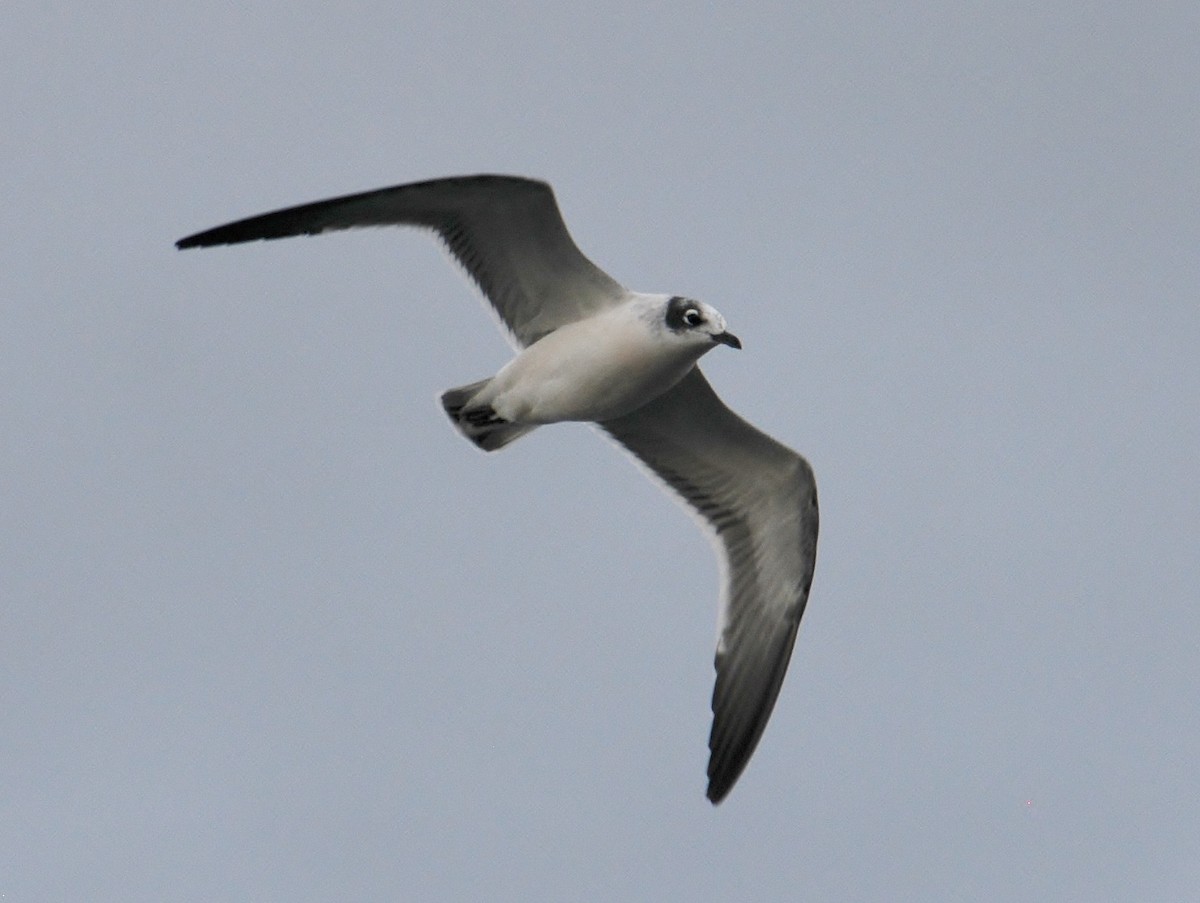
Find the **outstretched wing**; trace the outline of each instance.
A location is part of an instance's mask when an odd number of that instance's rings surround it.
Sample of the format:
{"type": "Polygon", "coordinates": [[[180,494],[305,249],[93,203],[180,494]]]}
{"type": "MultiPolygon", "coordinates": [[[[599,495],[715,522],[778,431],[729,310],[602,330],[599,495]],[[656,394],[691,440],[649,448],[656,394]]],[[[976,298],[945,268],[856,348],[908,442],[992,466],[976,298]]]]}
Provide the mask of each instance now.
{"type": "Polygon", "coordinates": [[[544,182],[508,176],[479,175],[418,182],[291,207],[237,221],[181,239],[176,244],[179,249],[286,237],[371,226],[406,225],[433,229],[494,306],[503,321],[523,346],[566,324],[623,301],[628,292],[581,253],[567,231],[550,186],[544,182]]]}
{"type": "Polygon", "coordinates": [[[724,568],[717,652],[707,796],[714,804],[721,801],[742,773],[760,738],[775,703],[789,661],[813,575],[818,525],[816,486],[808,462],[732,413],[720,400],[697,367],[676,386],[638,410],[600,425],[653,471],[703,517],[714,534],[724,568]]]}

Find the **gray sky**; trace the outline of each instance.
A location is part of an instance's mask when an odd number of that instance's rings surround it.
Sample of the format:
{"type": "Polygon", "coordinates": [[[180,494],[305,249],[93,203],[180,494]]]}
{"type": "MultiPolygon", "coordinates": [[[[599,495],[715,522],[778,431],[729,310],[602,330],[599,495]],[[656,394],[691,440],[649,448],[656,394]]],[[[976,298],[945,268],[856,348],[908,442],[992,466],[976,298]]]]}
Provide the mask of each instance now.
{"type": "Polygon", "coordinates": [[[452,899],[1166,900],[1190,898],[1199,882],[1200,484],[1200,168],[1200,16],[1194,4],[784,4],[651,12],[639,4],[79,4],[9,1],[0,33],[0,295],[7,311],[0,326],[0,901],[284,901],[452,899]],[[438,392],[491,374],[509,354],[504,340],[430,238],[396,229],[178,254],[180,235],[273,207],[415,179],[483,170],[548,178],[580,246],[627,286],[688,294],[718,306],[747,350],[708,356],[705,371],[732,407],[812,460],[821,496],[822,530],[813,593],[779,703],[759,750],[728,802],[715,810],[703,799],[717,586],[715,558],[687,516],[588,426],[545,428],[497,455],[481,456],[444,421],[438,392]]]}

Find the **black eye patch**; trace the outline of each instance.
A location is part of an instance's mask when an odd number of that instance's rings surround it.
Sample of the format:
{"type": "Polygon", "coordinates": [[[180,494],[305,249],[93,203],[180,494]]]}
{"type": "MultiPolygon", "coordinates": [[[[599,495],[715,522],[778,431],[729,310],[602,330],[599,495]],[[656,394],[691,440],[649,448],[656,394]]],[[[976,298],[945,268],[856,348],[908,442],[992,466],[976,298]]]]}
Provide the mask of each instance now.
{"type": "Polygon", "coordinates": [[[695,301],[679,296],[674,296],[668,302],[665,320],[667,326],[674,331],[685,331],[702,323],[704,319],[695,301]]]}

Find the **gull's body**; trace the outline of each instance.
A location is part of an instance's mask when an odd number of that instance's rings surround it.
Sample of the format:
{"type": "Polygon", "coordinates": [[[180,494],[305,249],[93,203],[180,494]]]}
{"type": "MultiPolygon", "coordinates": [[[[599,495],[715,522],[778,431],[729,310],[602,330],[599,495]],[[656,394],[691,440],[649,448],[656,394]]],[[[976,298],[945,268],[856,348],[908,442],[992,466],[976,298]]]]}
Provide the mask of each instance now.
{"type": "Polygon", "coordinates": [[[671,301],[669,296],[630,293],[621,303],[584,320],[567,323],[525,349],[499,371],[478,399],[490,403],[498,415],[514,423],[543,424],[564,421],[606,421],[628,414],[682,379],[710,344],[677,343],[665,348],[652,324],[659,310],[671,301]]]}
{"type": "Polygon", "coordinates": [[[445,392],[441,402],[458,429],[485,451],[498,449],[538,426],[561,421],[595,421],[691,506],[711,531],[723,566],[707,796],[719,803],[741,774],[770,716],[790,657],[812,579],[817,533],[817,501],[812,472],[805,460],[740,419],[720,402],[695,363],[718,343],[741,348],[718,312],[703,303],[677,296],[644,294],[627,290],[584,257],[569,237],[548,184],[503,176],[473,176],[416,183],[289,208],[231,223],[178,241],[178,248],[243,242],[367,226],[408,225],[433,229],[486,295],[517,344],[519,353],[493,377],[445,392]]]}

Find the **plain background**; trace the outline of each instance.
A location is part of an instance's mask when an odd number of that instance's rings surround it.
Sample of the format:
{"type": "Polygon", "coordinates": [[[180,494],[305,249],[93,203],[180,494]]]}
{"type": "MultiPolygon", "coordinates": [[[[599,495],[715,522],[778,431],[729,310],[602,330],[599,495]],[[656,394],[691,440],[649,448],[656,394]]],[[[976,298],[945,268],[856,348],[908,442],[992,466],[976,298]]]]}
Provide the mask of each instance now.
{"type": "Polygon", "coordinates": [[[0,34],[0,780],[0,901],[632,900],[1189,900],[1200,885],[1197,688],[1200,681],[1200,365],[1200,16],[1194,3],[699,4],[66,3],[8,1],[0,34]],[[587,425],[544,429],[495,456],[481,456],[444,422],[438,392],[492,374],[509,356],[504,340],[428,236],[396,229],[179,253],[174,239],[230,219],[316,198],[435,176],[486,171],[548,178],[580,247],[627,286],[699,297],[723,311],[746,350],[710,354],[704,369],[734,409],[810,458],[819,480],[822,528],[813,594],[779,704],[755,758],[727,802],[714,810],[703,798],[717,587],[714,555],[687,516],[587,425]]]}

